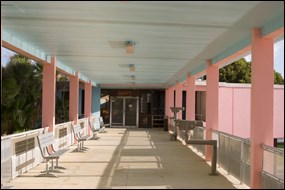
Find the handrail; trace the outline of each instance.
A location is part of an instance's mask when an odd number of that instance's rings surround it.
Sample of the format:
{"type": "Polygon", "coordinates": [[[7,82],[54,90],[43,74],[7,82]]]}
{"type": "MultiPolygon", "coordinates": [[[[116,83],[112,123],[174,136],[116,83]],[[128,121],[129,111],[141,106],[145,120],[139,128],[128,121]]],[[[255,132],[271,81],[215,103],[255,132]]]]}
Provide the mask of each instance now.
{"type": "Polygon", "coordinates": [[[73,121],[67,121],[69,122],[60,123],[55,125],[55,128],[69,124],[72,124],[73,121]]]}
{"type": "Polygon", "coordinates": [[[248,138],[244,138],[240,137],[230,134],[220,131],[213,129],[211,129],[212,131],[213,132],[228,136],[235,139],[243,141],[247,141],[251,139],[248,138]]]}
{"type": "Polygon", "coordinates": [[[284,184],[284,180],[281,179],[263,170],[260,172],[263,173],[265,175],[267,175],[271,177],[272,178],[273,178],[278,181],[284,184]]]}
{"type": "MultiPolygon", "coordinates": [[[[28,134],[32,134],[42,131],[40,130],[45,130],[49,127],[42,127],[44,128],[35,129],[19,133],[15,134],[8,135],[4,136],[1,136],[1,141],[4,140],[17,137],[17,138],[23,136],[27,135],[28,134]]],[[[59,127],[61,125],[65,125],[70,123],[70,124],[74,121],[70,121],[68,122],[57,124],[56,123],[55,128],[59,127]]],[[[84,119],[88,119],[86,118],[81,118],[84,119]]]]}
{"type": "Polygon", "coordinates": [[[20,137],[24,136],[28,134],[33,134],[37,132],[41,132],[39,131],[44,130],[49,127],[43,127],[45,128],[41,128],[27,131],[15,134],[13,134],[5,136],[1,136],[1,141],[4,140],[17,137],[17,138],[20,137]]]}
{"type": "Polygon", "coordinates": [[[280,154],[278,155],[284,156],[284,149],[279,149],[275,147],[270,146],[265,144],[261,144],[261,147],[265,150],[270,152],[280,154]]]}

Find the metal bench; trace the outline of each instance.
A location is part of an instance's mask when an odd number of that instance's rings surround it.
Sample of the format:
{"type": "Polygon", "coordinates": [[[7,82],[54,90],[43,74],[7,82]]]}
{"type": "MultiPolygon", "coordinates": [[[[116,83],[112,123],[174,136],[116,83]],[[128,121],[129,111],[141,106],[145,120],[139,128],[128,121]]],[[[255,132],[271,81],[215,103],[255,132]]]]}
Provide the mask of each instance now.
{"type": "Polygon", "coordinates": [[[54,170],[54,168],[60,169],[66,169],[66,168],[58,166],[58,160],[60,156],[69,150],[70,149],[62,149],[55,151],[53,145],[53,144],[55,141],[55,139],[52,132],[48,132],[50,133],[43,134],[38,136],[37,138],[40,151],[42,156],[46,161],[46,169],[44,173],[36,175],[36,177],[58,177],[58,176],[54,174],[51,174],[48,172],[52,172],[63,173],[57,170],[54,170]],[[49,170],[48,163],[51,159],[52,163],[52,164],[50,169],[49,170]],[[56,166],[54,167],[53,162],[54,158],[56,161],[56,166]],[[48,155],[45,154],[47,153],[48,155]]]}
{"type": "Polygon", "coordinates": [[[105,132],[105,128],[108,127],[109,127],[110,124],[104,124],[103,118],[101,117],[99,117],[100,127],[100,131],[98,132],[102,133],[100,132],[105,132]]]}
{"type": "Polygon", "coordinates": [[[99,137],[97,137],[97,135],[100,130],[101,129],[96,129],[94,119],[90,119],[92,120],[89,120],[89,125],[93,135],[92,138],[89,139],[97,140],[99,137]]]}
{"type": "Polygon", "coordinates": [[[78,141],[78,145],[77,150],[79,151],[83,149],[84,147],[84,141],[86,141],[89,137],[88,135],[82,136],[81,133],[81,128],[79,124],[72,124],[72,127],[74,134],[75,139],[78,141]]]}

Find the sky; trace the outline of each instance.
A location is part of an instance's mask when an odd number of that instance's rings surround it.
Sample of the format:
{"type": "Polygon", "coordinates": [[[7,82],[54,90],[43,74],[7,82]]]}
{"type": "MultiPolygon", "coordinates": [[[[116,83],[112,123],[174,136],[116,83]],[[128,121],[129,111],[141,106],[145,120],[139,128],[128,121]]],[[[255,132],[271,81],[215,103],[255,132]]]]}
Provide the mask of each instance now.
{"type": "MultiPolygon", "coordinates": [[[[274,67],[275,71],[279,72],[283,77],[284,79],[284,39],[279,41],[274,44],[274,67]]],[[[246,61],[251,61],[251,54],[245,57],[246,61]]]]}
{"type": "MultiPolygon", "coordinates": [[[[274,67],[275,71],[279,72],[283,77],[284,79],[284,39],[282,39],[274,44],[274,67]]],[[[4,66],[9,62],[10,58],[10,56],[14,55],[15,53],[5,48],[4,47],[2,51],[3,55],[1,58],[1,62],[4,66]]],[[[247,56],[244,58],[248,61],[251,61],[251,54],[247,56]]]]}

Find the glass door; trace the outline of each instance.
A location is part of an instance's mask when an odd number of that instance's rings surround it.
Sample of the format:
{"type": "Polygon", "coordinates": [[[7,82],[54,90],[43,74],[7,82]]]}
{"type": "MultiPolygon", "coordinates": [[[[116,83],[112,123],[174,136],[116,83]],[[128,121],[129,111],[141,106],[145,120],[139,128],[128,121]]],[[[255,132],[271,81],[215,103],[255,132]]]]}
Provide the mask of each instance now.
{"type": "Polygon", "coordinates": [[[138,98],[125,98],[125,126],[130,126],[137,127],[138,119],[138,98]]]}
{"type": "Polygon", "coordinates": [[[111,97],[111,121],[110,119],[111,126],[123,126],[124,120],[123,122],[124,116],[123,118],[124,112],[123,114],[124,110],[124,98],[121,98],[111,97]]]}
{"type": "Polygon", "coordinates": [[[110,112],[110,126],[113,127],[138,127],[138,99],[139,101],[138,97],[111,97],[110,112]]]}

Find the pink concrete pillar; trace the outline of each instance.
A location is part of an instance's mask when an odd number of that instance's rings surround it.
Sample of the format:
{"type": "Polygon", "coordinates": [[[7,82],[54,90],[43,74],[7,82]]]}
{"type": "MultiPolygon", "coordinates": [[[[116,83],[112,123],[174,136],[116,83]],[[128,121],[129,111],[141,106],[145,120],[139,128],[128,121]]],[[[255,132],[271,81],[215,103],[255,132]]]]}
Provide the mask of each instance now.
{"type": "MultiPolygon", "coordinates": [[[[3,27],[1,24],[1,61],[3,56],[2,51],[2,37],[3,31],[3,27]]],[[[2,60],[1,63],[1,74],[0,72],[1,76],[1,106],[2,104],[2,60]]]]}
{"type": "Polygon", "coordinates": [[[56,58],[52,56],[51,60],[51,64],[43,64],[43,69],[42,90],[42,127],[49,127],[48,131],[51,132],[54,130],[55,120],[55,112],[56,92],[56,58]]]}
{"type": "MultiPolygon", "coordinates": [[[[178,82],[180,81],[176,81],[175,92],[176,90],[176,100],[175,98],[176,104],[175,102],[176,107],[182,107],[182,91],[183,87],[182,85],[184,84],[180,83],[178,82]]],[[[177,114],[177,119],[182,119],[182,111],[179,111],[177,114]]]]}
{"type": "MultiPolygon", "coordinates": [[[[89,119],[90,121],[91,114],[92,98],[92,86],[91,82],[89,82],[84,84],[85,95],[84,100],[84,115],[85,113],[84,117],[86,118],[87,116],[89,122],[89,119]]],[[[89,126],[88,128],[88,135],[92,134],[91,133],[91,130],[89,126]]],[[[88,121],[88,124],[86,125],[89,125],[89,123],[88,121]]]]}
{"type": "Polygon", "coordinates": [[[190,74],[187,75],[186,84],[187,84],[186,89],[186,120],[195,120],[195,95],[196,87],[195,82],[196,78],[194,76],[190,76],[190,74]]]}
{"type": "Polygon", "coordinates": [[[77,124],[78,118],[78,112],[79,94],[79,82],[78,73],[77,71],[75,76],[70,76],[70,86],[69,103],[69,119],[70,121],[74,121],[75,124],[77,124]]]}
{"type": "MultiPolygon", "coordinates": [[[[218,115],[219,107],[218,103],[219,99],[219,67],[216,65],[212,65],[211,60],[207,60],[207,67],[206,71],[207,75],[206,86],[206,139],[211,141],[212,137],[212,129],[218,129],[218,115]]],[[[206,148],[205,157],[207,161],[210,161],[212,153],[212,149],[210,146],[206,146],[206,148]]]]}
{"type": "Polygon", "coordinates": [[[165,117],[169,117],[170,116],[169,113],[170,110],[169,105],[169,89],[165,89],[165,117]]]}
{"type": "Polygon", "coordinates": [[[274,43],[273,38],[262,38],[261,35],[260,29],[253,29],[252,34],[252,45],[251,43],[252,51],[252,77],[251,84],[252,82],[251,91],[251,125],[250,129],[251,147],[251,156],[250,179],[250,188],[260,188],[260,173],[262,169],[263,151],[260,144],[265,144],[273,146],[273,93],[274,85],[273,87],[274,79],[274,43]]]}
{"type": "Polygon", "coordinates": [[[172,110],[171,112],[170,107],[174,107],[174,87],[170,87],[169,90],[169,107],[168,112],[170,117],[173,117],[174,116],[172,110]]]}

